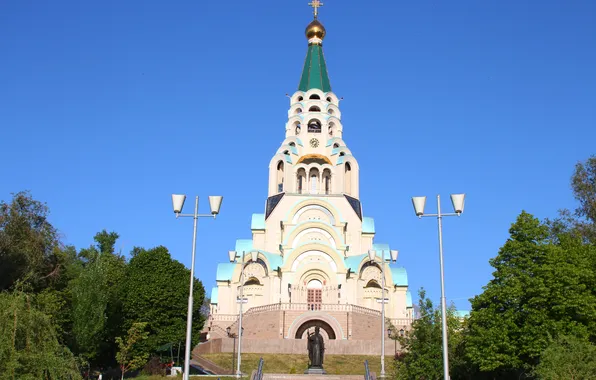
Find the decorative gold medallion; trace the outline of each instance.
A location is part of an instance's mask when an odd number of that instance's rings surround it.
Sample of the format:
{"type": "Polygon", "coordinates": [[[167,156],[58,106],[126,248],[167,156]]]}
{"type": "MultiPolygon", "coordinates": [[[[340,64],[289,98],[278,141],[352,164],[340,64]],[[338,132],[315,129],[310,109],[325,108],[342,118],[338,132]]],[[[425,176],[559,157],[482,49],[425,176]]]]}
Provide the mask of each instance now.
{"type": "Polygon", "coordinates": [[[314,148],[317,148],[319,145],[319,140],[315,138],[312,138],[310,141],[310,146],[314,148]]]}

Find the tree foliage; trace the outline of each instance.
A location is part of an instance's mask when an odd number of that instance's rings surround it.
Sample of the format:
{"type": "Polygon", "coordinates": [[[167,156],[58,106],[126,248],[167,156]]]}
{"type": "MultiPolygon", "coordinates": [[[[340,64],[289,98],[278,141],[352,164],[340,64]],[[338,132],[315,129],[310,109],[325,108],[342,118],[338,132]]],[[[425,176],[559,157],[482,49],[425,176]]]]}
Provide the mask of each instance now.
{"type": "Polygon", "coordinates": [[[60,248],[57,231],[48,221],[49,210],[46,205],[33,199],[28,192],[21,192],[14,195],[11,203],[0,202],[0,290],[10,289],[18,281],[31,287],[36,290],[42,289],[50,284],[52,280],[59,276],[60,270],[57,254],[60,248]]]}
{"type": "Polygon", "coordinates": [[[116,355],[116,359],[120,366],[122,379],[124,379],[125,372],[140,368],[148,361],[149,354],[138,349],[139,344],[148,338],[148,334],[145,330],[148,324],[144,322],[140,323],[135,321],[130,328],[125,339],[121,337],[117,337],[115,341],[118,347],[118,351],[116,355]]]}
{"type": "MultiPolygon", "coordinates": [[[[420,318],[414,321],[411,329],[405,336],[398,338],[404,351],[395,362],[395,378],[399,380],[436,380],[443,379],[442,333],[441,310],[435,307],[430,299],[426,298],[425,289],[419,289],[419,306],[420,318]]],[[[462,341],[461,320],[456,316],[453,308],[448,308],[447,313],[447,320],[449,343],[450,373],[452,373],[460,366],[461,358],[459,347],[462,341]]]]}
{"type": "Polygon", "coordinates": [[[114,247],[119,235],[113,232],[108,233],[104,230],[94,236],[96,245],[80,251],[79,257],[85,261],[84,268],[78,277],[71,284],[73,303],[72,307],[73,331],[78,352],[89,360],[95,360],[99,357],[103,359],[113,357],[115,348],[114,337],[122,332],[121,326],[122,322],[121,309],[121,288],[126,264],[123,257],[115,253],[114,247]]]}
{"type": "Polygon", "coordinates": [[[571,180],[571,184],[574,196],[579,203],[579,206],[576,210],[576,215],[580,217],[584,217],[592,223],[596,223],[596,156],[593,156],[584,162],[580,162],[576,164],[575,170],[571,180]]]}
{"type": "Polygon", "coordinates": [[[590,255],[594,255],[594,247],[582,243],[581,239],[571,234],[562,234],[553,242],[548,226],[527,213],[523,211],[510,228],[510,237],[490,263],[495,269],[492,280],[484,288],[484,292],[471,300],[472,309],[466,341],[466,351],[469,358],[481,371],[504,377],[531,373],[532,369],[538,364],[542,353],[554,338],[560,334],[567,334],[588,337],[594,334],[596,315],[596,296],[588,284],[595,284],[594,272],[590,265],[590,255]]]}
{"type": "MultiPolygon", "coordinates": [[[[190,279],[190,271],[181,263],[172,259],[166,247],[157,247],[149,250],[139,248],[133,249],[133,255],[126,269],[123,296],[123,307],[126,326],[130,326],[134,321],[143,321],[148,323],[149,338],[141,345],[147,352],[151,347],[155,348],[168,343],[185,342],[186,320],[188,303],[188,291],[190,279]]],[[[202,285],[196,278],[194,282],[193,323],[193,345],[196,344],[205,319],[200,311],[204,296],[204,290],[202,285]]]]}
{"type": "Polygon", "coordinates": [[[50,317],[41,311],[38,307],[36,297],[17,291],[11,293],[5,292],[0,293],[0,346],[0,379],[21,379],[25,380],[50,379],[79,379],[80,375],[74,357],[70,351],[59,343],[56,331],[50,317]]]}
{"type": "Polygon", "coordinates": [[[574,197],[578,202],[578,206],[573,212],[566,209],[561,210],[558,217],[554,220],[546,220],[555,236],[561,232],[572,233],[577,235],[583,238],[585,242],[590,242],[596,245],[596,156],[592,156],[586,161],[577,163],[571,179],[571,187],[574,197]]]}
{"type": "MultiPolygon", "coordinates": [[[[101,231],[94,236],[94,244],[81,250],[61,244],[57,229],[48,221],[49,210],[46,205],[33,199],[28,192],[14,194],[11,202],[0,202],[0,378],[13,379],[64,379],[79,378],[79,370],[74,362],[86,363],[92,368],[115,366],[118,349],[116,338],[123,335],[138,321],[145,322],[147,330],[135,346],[133,359],[145,358],[165,343],[184,341],[187,307],[189,272],[183,265],[172,259],[166,249],[161,247],[150,250],[135,248],[129,264],[115,248],[119,236],[116,232],[101,231]]],[[[204,291],[200,282],[195,280],[194,338],[198,338],[205,317],[199,312],[204,298],[204,291]]]]}
{"type": "Polygon", "coordinates": [[[540,364],[537,367],[535,372],[541,380],[591,380],[596,378],[596,346],[587,340],[571,336],[561,336],[550,344],[543,353],[540,364]]]}

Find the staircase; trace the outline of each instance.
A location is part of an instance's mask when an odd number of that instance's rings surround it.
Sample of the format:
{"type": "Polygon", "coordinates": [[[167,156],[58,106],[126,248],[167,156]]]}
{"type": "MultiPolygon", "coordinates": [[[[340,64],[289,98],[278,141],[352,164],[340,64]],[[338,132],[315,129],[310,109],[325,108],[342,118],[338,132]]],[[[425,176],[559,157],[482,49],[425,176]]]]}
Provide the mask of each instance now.
{"type": "Polygon", "coordinates": [[[363,380],[365,376],[359,375],[325,375],[291,374],[270,374],[264,373],[262,379],[263,380],[363,380]]]}
{"type": "Polygon", "coordinates": [[[200,368],[208,374],[215,375],[234,375],[235,373],[232,369],[225,369],[221,367],[209,360],[199,355],[193,353],[191,363],[192,367],[200,368]]]}
{"type": "MultiPolygon", "coordinates": [[[[244,338],[275,339],[294,338],[295,331],[290,330],[295,320],[307,314],[313,314],[313,318],[317,318],[314,314],[327,316],[337,321],[334,327],[337,334],[340,326],[344,336],[337,336],[337,339],[378,339],[378,335],[381,325],[381,313],[377,310],[350,304],[321,304],[313,305],[305,303],[278,303],[251,308],[243,313],[244,338]]],[[[224,338],[228,336],[225,330],[228,326],[235,333],[238,329],[238,315],[229,315],[215,314],[210,317],[208,324],[211,338],[224,338]]],[[[409,318],[390,320],[394,326],[407,330],[413,321],[409,318]]]]}

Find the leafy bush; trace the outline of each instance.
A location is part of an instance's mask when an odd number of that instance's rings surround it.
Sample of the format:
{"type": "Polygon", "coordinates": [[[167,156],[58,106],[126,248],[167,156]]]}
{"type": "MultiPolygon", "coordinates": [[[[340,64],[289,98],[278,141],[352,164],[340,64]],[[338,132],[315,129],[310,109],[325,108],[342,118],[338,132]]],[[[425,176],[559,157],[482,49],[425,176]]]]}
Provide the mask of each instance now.
{"type": "Polygon", "coordinates": [[[587,340],[571,336],[560,336],[558,339],[548,346],[541,356],[541,361],[535,371],[540,379],[549,380],[588,380],[596,378],[596,346],[587,340]]]}

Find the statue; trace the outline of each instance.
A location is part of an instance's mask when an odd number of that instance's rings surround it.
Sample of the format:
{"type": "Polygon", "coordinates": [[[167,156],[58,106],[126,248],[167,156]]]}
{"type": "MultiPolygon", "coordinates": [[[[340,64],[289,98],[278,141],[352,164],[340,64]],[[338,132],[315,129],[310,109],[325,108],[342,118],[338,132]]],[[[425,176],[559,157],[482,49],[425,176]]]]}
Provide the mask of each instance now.
{"type": "Polygon", "coordinates": [[[309,369],[304,373],[315,374],[324,374],[326,373],[323,368],[323,360],[325,347],[323,338],[320,333],[320,329],[317,325],[314,334],[310,334],[310,332],[307,332],[307,346],[309,358],[309,369]]]}

